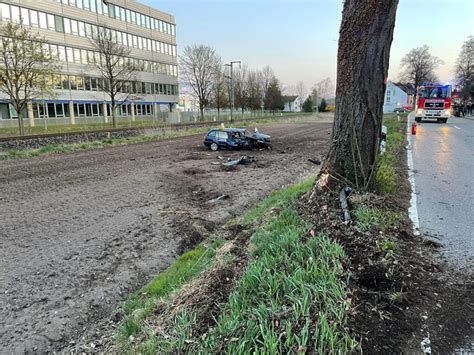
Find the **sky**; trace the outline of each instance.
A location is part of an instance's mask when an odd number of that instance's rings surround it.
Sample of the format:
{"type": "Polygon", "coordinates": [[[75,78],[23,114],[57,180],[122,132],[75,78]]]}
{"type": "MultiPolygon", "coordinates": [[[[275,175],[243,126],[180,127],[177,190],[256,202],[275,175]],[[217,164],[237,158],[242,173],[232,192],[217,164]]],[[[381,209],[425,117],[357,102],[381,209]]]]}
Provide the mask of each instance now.
{"type": "MultiPolygon", "coordinates": [[[[308,88],[328,76],[335,84],[336,76],[337,43],[343,0],[138,0],[143,3],[174,15],[177,23],[178,55],[186,45],[205,44],[213,47],[226,63],[237,59],[247,64],[251,68],[261,68],[269,64],[274,70],[276,75],[285,86],[294,85],[302,80],[308,88]]],[[[445,82],[453,79],[453,67],[462,45],[469,35],[474,35],[474,0],[400,0],[397,12],[396,26],[391,50],[389,79],[396,81],[399,77],[399,65],[403,56],[413,48],[428,45],[432,54],[442,59],[444,63],[436,72],[441,82],[445,82]]]]}

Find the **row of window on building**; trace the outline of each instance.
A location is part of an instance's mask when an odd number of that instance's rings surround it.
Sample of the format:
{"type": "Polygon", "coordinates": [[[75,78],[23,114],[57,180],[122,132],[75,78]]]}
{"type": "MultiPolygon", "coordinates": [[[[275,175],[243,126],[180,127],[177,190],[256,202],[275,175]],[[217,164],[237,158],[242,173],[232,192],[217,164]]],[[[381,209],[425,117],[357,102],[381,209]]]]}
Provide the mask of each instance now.
{"type": "MultiPolygon", "coordinates": [[[[52,88],[59,90],[73,90],[96,91],[108,91],[108,81],[101,78],[75,75],[53,75],[52,77],[48,77],[47,79],[52,88]]],[[[128,81],[123,83],[120,91],[124,93],[142,94],[171,95],[178,95],[178,85],[153,83],[149,82],[128,81]]]]}
{"type": "MultiPolygon", "coordinates": [[[[49,52],[52,57],[61,61],[70,63],[94,65],[101,63],[102,58],[99,52],[75,48],[52,44],[44,44],[44,51],[49,52]]],[[[133,66],[136,70],[172,76],[178,77],[178,69],[177,65],[168,64],[150,61],[135,58],[125,57],[121,57],[119,60],[119,65],[124,66],[125,64],[133,66]]]]}
{"type": "Polygon", "coordinates": [[[100,31],[105,31],[110,34],[111,38],[118,43],[128,47],[159,53],[176,57],[176,46],[171,44],[158,41],[151,39],[103,27],[92,24],[38,11],[7,4],[0,2],[0,19],[3,21],[10,21],[14,23],[23,24],[28,26],[51,30],[58,32],[70,34],[91,39],[100,31]]]}
{"type": "Polygon", "coordinates": [[[175,25],[149,16],[141,13],[112,4],[107,4],[102,0],[55,0],[56,2],[75,7],[93,12],[98,14],[140,26],[145,28],[175,36],[176,32],[175,25]]]}
{"type": "MultiPolygon", "coordinates": [[[[33,108],[33,114],[34,118],[66,118],[70,117],[70,107],[69,103],[44,103],[36,102],[32,104],[33,108]]],[[[76,117],[104,117],[104,104],[99,102],[97,103],[73,103],[74,115],[76,117]]],[[[133,108],[135,116],[153,116],[153,104],[149,103],[134,103],[133,108]]],[[[117,106],[116,116],[132,116],[132,107],[131,103],[128,103],[117,106]]],[[[107,105],[106,104],[107,116],[111,116],[111,104],[107,105]]]]}

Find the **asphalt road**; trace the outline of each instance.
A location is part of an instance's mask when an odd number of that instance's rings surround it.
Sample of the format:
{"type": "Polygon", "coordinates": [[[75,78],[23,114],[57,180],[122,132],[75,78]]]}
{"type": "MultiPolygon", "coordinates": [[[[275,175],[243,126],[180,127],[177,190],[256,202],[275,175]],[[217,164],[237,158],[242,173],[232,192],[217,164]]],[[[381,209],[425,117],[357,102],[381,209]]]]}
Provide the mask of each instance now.
{"type": "Polygon", "coordinates": [[[416,136],[412,136],[412,146],[416,188],[417,194],[417,205],[420,228],[420,233],[439,242],[444,246],[443,255],[453,266],[472,271],[474,264],[474,130],[474,117],[468,118],[453,118],[448,120],[448,124],[441,124],[434,121],[428,121],[418,124],[416,136]]]}

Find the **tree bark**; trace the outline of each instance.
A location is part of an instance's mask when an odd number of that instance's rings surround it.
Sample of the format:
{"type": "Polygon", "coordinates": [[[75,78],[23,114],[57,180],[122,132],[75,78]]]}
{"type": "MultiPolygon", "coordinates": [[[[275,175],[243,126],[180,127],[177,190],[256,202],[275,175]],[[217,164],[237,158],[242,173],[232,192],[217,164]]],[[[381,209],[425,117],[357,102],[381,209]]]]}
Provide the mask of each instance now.
{"type": "Polygon", "coordinates": [[[116,104],[115,99],[112,99],[111,102],[112,111],[111,114],[112,118],[112,122],[113,128],[117,128],[116,117],[116,104]]]}
{"type": "Polygon", "coordinates": [[[204,107],[201,106],[200,109],[200,114],[202,123],[203,122],[205,121],[204,116],[204,107]]]}
{"type": "Polygon", "coordinates": [[[22,113],[18,113],[18,117],[19,131],[19,135],[22,136],[25,134],[24,129],[24,125],[23,120],[21,114],[22,113]]]}
{"type": "Polygon", "coordinates": [[[334,120],[331,147],[321,174],[328,173],[330,183],[341,180],[359,187],[366,188],[370,186],[374,178],[383,116],[383,102],[389,63],[389,56],[393,35],[398,0],[346,0],[344,4],[339,41],[335,116],[334,120]]]}

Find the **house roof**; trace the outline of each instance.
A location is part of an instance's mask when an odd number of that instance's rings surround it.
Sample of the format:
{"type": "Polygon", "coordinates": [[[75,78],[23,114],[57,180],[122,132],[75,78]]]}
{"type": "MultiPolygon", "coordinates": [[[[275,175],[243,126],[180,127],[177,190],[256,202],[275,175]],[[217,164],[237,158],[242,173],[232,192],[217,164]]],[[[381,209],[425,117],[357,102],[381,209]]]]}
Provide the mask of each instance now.
{"type": "Polygon", "coordinates": [[[415,90],[412,84],[406,83],[397,83],[393,82],[393,84],[409,95],[413,95],[415,92],[415,90]]]}
{"type": "Polygon", "coordinates": [[[293,102],[299,97],[297,96],[283,96],[283,101],[286,102],[293,102]]]}

